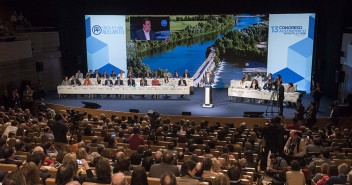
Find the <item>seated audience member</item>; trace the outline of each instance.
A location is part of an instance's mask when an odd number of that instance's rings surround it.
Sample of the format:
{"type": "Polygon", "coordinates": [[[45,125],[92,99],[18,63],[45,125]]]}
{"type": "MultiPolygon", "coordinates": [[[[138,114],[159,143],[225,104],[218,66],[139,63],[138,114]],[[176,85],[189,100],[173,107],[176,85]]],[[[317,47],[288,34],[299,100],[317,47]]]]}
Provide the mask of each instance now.
{"type": "Polygon", "coordinates": [[[81,84],[80,80],[76,79],[76,77],[74,76],[72,76],[70,81],[70,85],[77,86],[75,85],[80,86],[81,84]]]}
{"type": "Polygon", "coordinates": [[[286,172],[286,180],[287,185],[298,185],[298,184],[302,185],[306,184],[306,181],[304,173],[301,171],[300,164],[297,160],[293,160],[291,163],[289,170],[289,171],[286,172]]]}
{"type": "Polygon", "coordinates": [[[65,86],[69,86],[70,84],[69,78],[66,76],[65,76],[61,84],[61,85],[65,86]]]}
{"type": "Polygon", "coordinates": [[[5,185],[24,185],[26,184],[26,180],[24,176],[21,171],[22,170],[16,170],[18,171],[14,171],[5,175],[4,179],[2,180],[2,184],[5,185]]]}
{"type": "Polygon", "coordinates": [[[278,155],[276,154],[271,154],[270,157],[271,160],[270,165],[266,174],[267,175],[271,177],[280,182],[284,182],[286,181],[286,177],[285,177],[287,169],[288,166],[286,161],[278,155]]]}
{"type": "Polygon", "coordinates": [[[199,181],[195,179],[194,178],[196,171],[196,162],[195,162],[192,160],[188,160],[183,163],[181,167],[181,177],[177,177],[177,183],[181,185],[198,185],[199,183],[199,181]]]}
{"type": "Polygon", "coordinates": [[[142,165],[145,169],[148,173],[149,172],[152,165],[154,165],[154,159],[151,157],[144,157],[142,161],[142,165]]]}
{"type": "Polygon", "coordinates": [[[177,176],[181,175],[180,174],[179,170],[177,166],[172,164],[174,158],[172,153],[167,151],[168,152],[164,152],[162,159],[162,163],[158,164],[156,164],[152,165],[149,172],[149,176],[152,177],[156,178],[160,178],[161,175],[165,172],[171,172],[173,173],[177,176]]]}
{"type": "Polygon", "coordinates": [[[169,172],[165,172],[165,174],[164,172],[160,178],[160,185],[177,185],[177,182],[176,177],[173,173],[169,172]]]}
{"type": "Polygon", "coordinates": [[[11,147],[5,147],[3,150],[3,155],[5,159],[2,161],[0,161],[0,163],[7,164],[16,164],[19,168],[22,164],[22,162],[14,160],[15,156],[15,150],[11,147]]]}
{"type": "Polygon", "coordinates": [[[313,140],[313,143],[311,143],[306,146],[306,150],[307,154],[311,154],[313,155],[320,154],[322,150],[322,142],[320,138],[317,138],[313,140]]]}
{"type": "Polygon", "coordinates": [[[327,163],[325,164],[331,165],[330,154],[329,150],[324,149],[322,152],[322,158],[315,159],[308,165],[308,169],[310,174],[315,174],[317,171],[316,166],[318,166],[320,164],[327,163]]]}
{"type": "Polygon", "coordinates": [[[57,185],[65,185],[69,182],[73,181],[74,174],[75,172],[73,167],[63,165],[59,167],[56,174],[55,183],[57,185]]]}
{"type": "Polygon", "coordinates": [[[143,137],[142,137],[138,134],[140,134],[140,129],[136,127],[133,128],[133,133],[128,140],[129,146],[130,144],[130,149],[133,150],[137,150],[138,146],[140,145],[144,145],[144,141],[143,137]]]}
{"type": "Polygon", "coordinates": [[[111,177],[111,185],[128,185],[128,182],[126,176],[122,173],[114,173],[111,177]]]}
{"type": "Polygon", "coordinates": [[[230,167],[227,172],[228,174],[229,180],[230,178],[230,185],[239,185],[243,184],[241,182],[242,173],[240,167],[236,165],[234,165],[230,167]]]}
{"type": "Polygon", "coordinates": [[[330,176],[330,178],[325,181],[324,185],[328,185],[341,184],[346,184],[347,180],[347,175],[349,172],[349,165],[348,165],[345,163],[344,163],[338,166],[338,175],[336,176],[330,176]]]}
{"type": "Polygon", "coordinates": [[[92,83],[90,79],[88,78],[90,77],[86,77],[83,82],[84,87],[85,86],[89,86],[93,84],[92,83]]]}
{"type": "Polygon", "coordinates": [[[140,82],[140,86],[148,86],[147,81],[142,75],[140,82]]]}
{"type": "Polygon", "coordinates": [[[111,78],[107,77],[105,81],[105,86],[112,86],[113,84],[113,82],[111,78]]]}
{"type": "Polygon", "coordinates": [[[314,175],[315,176],[311,179],[316,183],[320,180],[319,185],[323,185],[325,183],[326,179],[328,179],[329,178],[328,173],[329,165],[326,163],[325,163],[321,164],[321,166],[320,173],[310,174],[310,176],[314,175]]]}
{"type": "Polygon", "coordinates": [[[110,184],[111,182],[111,168],[109,160],[105,158],[103,158],[99,160],[95,166],[95,169],[96,177],[91,176],[93,177],[90,178],[87,173],[88,179],[86,179],[90,182],[105,184],[110,184]]]}
{"type": "Polygon", "coordinates": [[[40,179],[39,172],[38,168],[36,164],[32,162],[27,162],[29,163],[24,164],[21,170],[23,175],[25,176],[26,182],[27,185],[33,185],[40,184],[40,179]]]}
{"type": "Polygon", "coordinates": [[[131,185],[148,185],[148,181],[146,171],[143,166],[136,166],[138,167],[134,167],[131,178],[131,185]]]}
{"type": "Polygon", "coordinates": [[[99,140],[97,136],[95,136],[91,139],[91,143],[89,143],[85,146],[92,147],[98,147],[105,148],[105,146],[104,145],[99,143],[99,140]]]}
{"type": "Polygon", "coordinates": [[[212,167],[212,162],[211,158],[207,157],[205,159],[204,157],[202,164],[204,172],[203,173],[202,177],[204,180],[211,181],[213,185],[219,185],[220,183],[219,175],[211,171],[212,167]]]}
{"type": "Polygon", "coordinates": [[[121,77],[118,77],[115,81],[114,85],[117,86],[122,86],[123,84],[123,80],[121,80],[121,77]]]}

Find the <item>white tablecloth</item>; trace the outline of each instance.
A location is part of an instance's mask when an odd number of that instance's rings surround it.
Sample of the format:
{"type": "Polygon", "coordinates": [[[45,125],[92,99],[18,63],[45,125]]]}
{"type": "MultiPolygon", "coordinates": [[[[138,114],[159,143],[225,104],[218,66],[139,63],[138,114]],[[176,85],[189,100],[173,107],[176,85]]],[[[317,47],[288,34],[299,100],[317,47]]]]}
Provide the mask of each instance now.
{"type": "MultiPolygon", "coordinates": [[[[266,100],[270,100],[272,96],[273,100],[277,100],[277,95],[272,91],[260,90],[262,91],[248,89],[242,88],[235,88],[232,87],[228,88],[228,96],[231,97],[235,97],[252,98],[266,100]]],[[[295,92],[293,93],[285,93],[284,96],[285,96],[284,101],[296,102],[300,95],[300,93],[299,92],[295,92]]]]}

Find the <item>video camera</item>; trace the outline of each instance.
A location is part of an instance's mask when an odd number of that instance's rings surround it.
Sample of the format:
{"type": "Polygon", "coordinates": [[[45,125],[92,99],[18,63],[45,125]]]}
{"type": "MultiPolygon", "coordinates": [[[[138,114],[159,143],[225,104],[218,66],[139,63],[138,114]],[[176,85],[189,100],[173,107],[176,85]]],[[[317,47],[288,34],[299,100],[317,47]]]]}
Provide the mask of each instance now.
{"type": "Polygon", "coordinates": [[[84,117],[87,113],[87,112],[80,113],[79,111],[76,111],[72,109],[68,110],[66,110],[69,115],[69,118],[70,116],[72,122],[74,125],[78,125],[79,121],[82,121],[84,117]]]}

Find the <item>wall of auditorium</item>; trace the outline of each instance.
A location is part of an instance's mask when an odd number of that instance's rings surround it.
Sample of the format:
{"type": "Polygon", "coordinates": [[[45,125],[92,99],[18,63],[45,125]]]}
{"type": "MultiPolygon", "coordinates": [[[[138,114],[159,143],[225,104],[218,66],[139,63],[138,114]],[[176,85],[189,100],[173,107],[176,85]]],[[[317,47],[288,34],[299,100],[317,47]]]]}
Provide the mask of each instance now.
{"type": "MultiPolygon", "coordinates": [[[[22,33],[19,35],[23,38],[27,38],[26,42],[30,43],[28,47],[30,55],[29,57],[16,58],[11,60],[5,59],[0,61],[0,84],[9,85],[13,87],[20,87],[22,80],[31,81],[32,86],[37,87],[40,85],[46,90],[54,90],[58,84],[60,84],[63,77],[62,68],[62,60],[61,53],[59,49],[60,47],[59,36],[58,32],[33,32],[31,33],[22,33]],[[39,71],[36,67],[37,63],[42,63],[44,69],[39,71]]],[[[18,55],[18,52],[10,47],[5,47],[9,55],[18,55]]]]}

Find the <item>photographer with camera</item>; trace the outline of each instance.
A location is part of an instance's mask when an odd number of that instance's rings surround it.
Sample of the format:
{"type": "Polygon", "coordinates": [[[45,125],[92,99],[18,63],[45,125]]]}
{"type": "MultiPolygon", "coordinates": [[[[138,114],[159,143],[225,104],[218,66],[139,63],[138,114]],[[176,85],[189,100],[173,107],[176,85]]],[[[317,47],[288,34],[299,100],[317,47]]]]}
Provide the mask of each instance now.
{"type": "Polygon", "coordinates": [[[300,137],[298,135],[298,131],[294,130],[291,130],[290,134],[290,138],[288,139],[284,148],[284,151],[286,155],[287,161],[289,163],[293,160],[298,160],[299,162],[303,162],[305,154],[306,154],[306,148],[304,140],[300,137]]]}
{"type": "Polygon", "coordinates": [[[68,129],[64,121],[64,118],[62,114],[60,113],[59,113],[55,115],[55,123],[51,126],[50,130],[51,129],[54,135],[54,140],[55,142],[64,143],[66,144],[67,143],[67,139],[66,134],[68,131],[68,129]]]}

